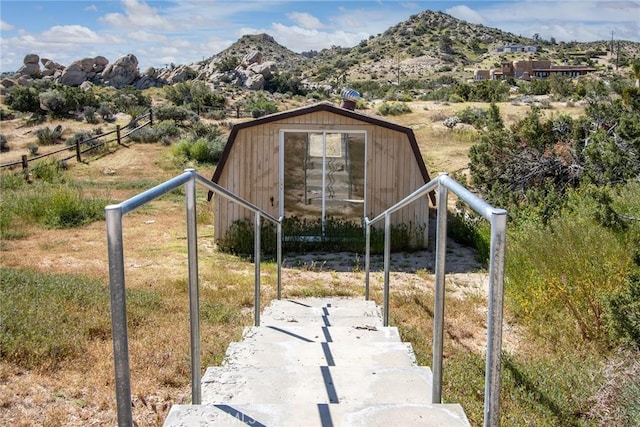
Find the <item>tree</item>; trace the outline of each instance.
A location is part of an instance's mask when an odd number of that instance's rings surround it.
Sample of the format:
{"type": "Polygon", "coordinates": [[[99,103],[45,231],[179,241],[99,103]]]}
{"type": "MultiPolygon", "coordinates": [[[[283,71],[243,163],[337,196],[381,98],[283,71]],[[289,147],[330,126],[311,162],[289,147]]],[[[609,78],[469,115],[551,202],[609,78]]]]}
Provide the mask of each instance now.
{"type": "Polygon", "coordinates": [[[636,88],[640,88],[640,61],[634,61],[631,65],[631,75],[635,80],[635,84],[636,88]]]}

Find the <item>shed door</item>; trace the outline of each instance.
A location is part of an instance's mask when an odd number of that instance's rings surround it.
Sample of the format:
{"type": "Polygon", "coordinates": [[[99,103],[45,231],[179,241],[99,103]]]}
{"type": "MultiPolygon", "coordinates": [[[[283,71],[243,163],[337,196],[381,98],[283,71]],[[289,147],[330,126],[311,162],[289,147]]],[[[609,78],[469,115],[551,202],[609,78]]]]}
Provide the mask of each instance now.
{"type": "Polygon", "coordinates": [[[284,131],[281,134],[281,198],[281,214],[286,218],[296,218],[309,222],[316,222],[320,224],[317,234],[323,236],[326,223],[330,218],[353,221],[361,225],[365,210],[365,201],[366,133],[354,131],[347,132],[327,131],[316,132],[284,131]]]}

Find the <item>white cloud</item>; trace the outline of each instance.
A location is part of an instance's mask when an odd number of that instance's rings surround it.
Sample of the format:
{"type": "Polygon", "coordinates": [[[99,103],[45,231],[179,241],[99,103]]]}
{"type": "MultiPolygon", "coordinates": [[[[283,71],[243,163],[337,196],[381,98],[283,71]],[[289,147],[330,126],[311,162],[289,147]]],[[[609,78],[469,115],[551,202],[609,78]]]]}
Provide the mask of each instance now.
{"type": "Polygon", "coordinates": [[[460,6],[455,6],[446,10],[446,13],[458,19],[474,24],[485,24],[485,20],[482,15],[468,7],[464,5],[458,5],[460,6]]]}
{"type": "Polygon", "coordinates": [[[159,14],[157,9],[150,7],[146,3],[135,0],[123,0],[123,4],[125,8],[125,14],[117,13],[110,13],[100,18],[101,21],[119,28],[126,27],[146,27],[159,28],[171,31],[174,27],[170,20],[163,17],[159,14]]]}
{"type": "Polygon", "coordinates": [[[167,37],[161,34],[153,33],[140,30],[141,31],[135,31],[127,33],[127,37],[131,39],[146,42],[165,42],[168,40],[167,37]]]}
{"type": "Polygon", "coordinates": [[[48,43],[104,43],[108,42],[105,40],[92,30],[84,26],[78,25],[69,25],[65,26],[55,26],[45,31],[41,34],[42,40],[48,43]]]}
{"type": "Polygon", "coordinates": [[[89,11],[96,12],[98,11],[98,7],[94,4],[93,4],[84,8],[85,11],[89,11]]]}
{"type": "Polygon", "coordinates": [[[319,19],[307,13],[294,12],[287,14],[288,18],[299,25],[304,28],[311,29],[318,29],[323,27],[323,25],[319,19]]]}
{"type": "Polygon", "coordinates": [[[8,23],[3,20],[0,20],[0,30],[3,31],[10,31],[14,29],[14,26],[8,23]]]}

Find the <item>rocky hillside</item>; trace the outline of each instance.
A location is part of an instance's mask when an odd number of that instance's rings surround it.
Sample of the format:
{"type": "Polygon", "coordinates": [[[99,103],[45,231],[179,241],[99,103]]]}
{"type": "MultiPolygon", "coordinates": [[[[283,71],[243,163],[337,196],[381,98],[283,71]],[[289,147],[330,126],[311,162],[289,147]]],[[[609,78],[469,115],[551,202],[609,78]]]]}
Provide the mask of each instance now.
{"type": "Polygon", "coordinates": [[[269,34],[245,35],[227,49],[205,60],[163,69],[150,68],[141,73],[137,68],[137,59],[132,55],[117,59],[112,65],[103,57],[81,59],[66,67],[47,59],[42,59],[43,70],[38,66],[38,55],[26,55],[25,65],[13,79],[44,78],[75,86],[87,82],[117,86],[132,85],[139,89],[162,86],[195,79],[230,88],[264,89],[270,79],[281,74],[311,89],[340,87],[344,82],[370,80],[385,83],[399,80],[436,78],[446,73],[458,78],[471,78],[474,69],[498,67],[501,61],[527,59],[549,59],[557,64],[588,65],[602,69],[613,68],[617,62],[623,67],[631,60],[640,56],[640,43],[620,42],[615,46],[620,52],[618,56],[610,53],[610,43],[606,41],[587,43],[557,43],[553,40],[524,37],[481,25],[467,23],[440,12],[424,11],[353,47],[334,47],[317,52],[296,53],[281,45],[269,34]],[[535,45],[538,52],[523,54],[496,53],[496,47],[510,44],[535,45]]]}

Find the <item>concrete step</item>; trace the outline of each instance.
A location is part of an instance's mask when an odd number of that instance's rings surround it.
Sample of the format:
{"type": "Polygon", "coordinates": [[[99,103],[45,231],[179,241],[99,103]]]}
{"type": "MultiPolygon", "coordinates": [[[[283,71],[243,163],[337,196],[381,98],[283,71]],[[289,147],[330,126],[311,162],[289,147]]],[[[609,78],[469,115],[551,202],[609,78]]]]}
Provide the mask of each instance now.
{"type": "Polygon", "coordinates": [[[346,326],[302,326],[294,323],[295,326],[285,325],[287,326],[269,325],[257,327],[246,327],[243,334],[243,341],[254,341],[271,342],[290,341],[313,342],[355,342],[359,341],[364,342],[401,342],[400,336],[396,327],[382,327],[366,325],[346,326]]]}
{"type": "Polygon", "coordinates": [[[367,328],[374,328],[379,329],[383,327],[383,323],[382,318],[370,316],[327,316],[305,315],[268,314],[267,314],[260,316],[261,326],[293,326],[297,325],[322,326],[349,326],[367,328]]]}
{"type": "Polygon", "coordinates": [[[341,306],[324,306],[308,307],[297,305],[293,305],[280,304],[268,307],[263,310],[263,316],[289,316],[309,318],[310,317],[328,317],[332,318],[339,317],[355,317],[360,316],[367,317],[382,318],[382,313],[379,307],[373,306],[363,305],[359,307],[355,306],[339,307],[341,306]]]}
{"type": "Polygon", "coordinates": [[[285,307],[294,311],[297,308],[307,309],[322,308],[328,308],[329,310],[346,309],[361,309],[365,310],[376,309],[378,308],[375,301],[362,298],[336,297],[307,297],[298,299],[289,298],[291,299],[272,300],[269,305],[265,310],[278,309],[285,307]]]}
{"type": "Polygon", "coordinates": [[[403,404],[407,403],[422,404],[431,402],[432,373],[428,367],[392,367],[382,368],[343,366],[293,366],[271,367],[242,367],[223,366],[207,368],[202,380],[202,404],[273,403],[291,402],[302,403],[337,403],[370,405],[375,404],[403,404]]]}
{"type": "Polygon", "coordinates": [[[367,366],[376,368],[397,366],[402,367],[417,366],[414,352],[410,343],[378,342],[339,343],[337,342],[325,343],[294,341],[285,341],[281,342],[233,342],[229,345],[222,365],[227,366],[239,367],[246,366],[285,366],[289,365],[310,366],[367,366]]]}
{"type": "Polygon", "coordinates": [[[259,427],[269,426],[294,427],[304,426],[341,427],[378,427],[401,426],[458,427],[469,427],[470,425],[462,408],[456,404],[411,404],[367,405],[299,404],[291,402],[283,404],[230,404],[208,405],[174,405],[164,423],[164,427],[193,426],[245,426],[249,425],[259,427]]]}

